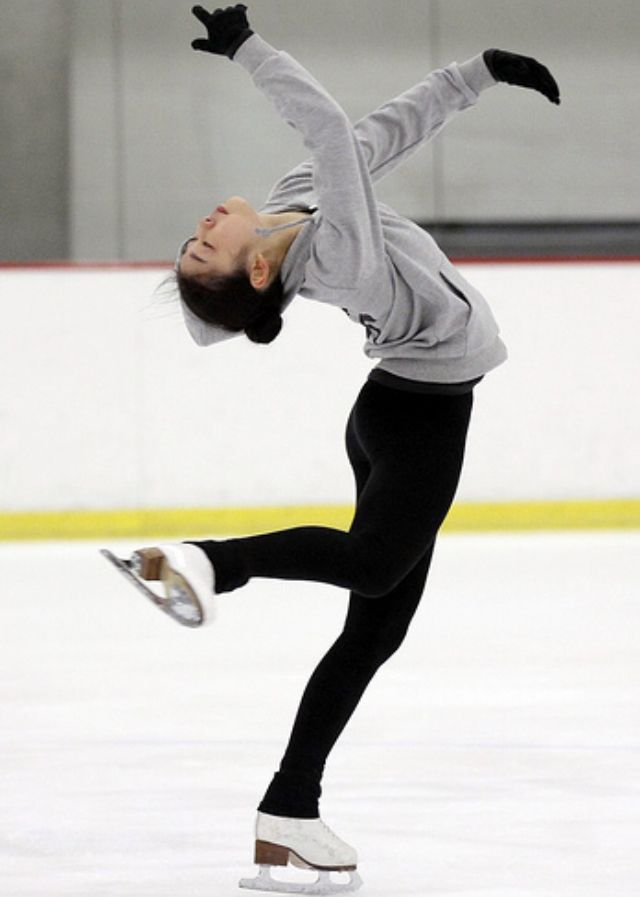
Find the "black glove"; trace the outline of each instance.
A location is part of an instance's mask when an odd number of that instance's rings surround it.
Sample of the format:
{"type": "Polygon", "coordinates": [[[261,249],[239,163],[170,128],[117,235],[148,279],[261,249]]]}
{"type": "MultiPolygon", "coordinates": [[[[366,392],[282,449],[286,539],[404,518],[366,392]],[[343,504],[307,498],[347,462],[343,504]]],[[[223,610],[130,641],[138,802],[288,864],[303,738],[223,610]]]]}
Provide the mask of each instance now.
{"type": "Polygon", "coordinates": [[[489,49],[484,52],[483,57],[491,73],[495,79],[509,84],[533,89],[539,91],[552,102],[559,105],[560,101],[559,89],[555,80],[547,68],[532,58],[497,49],[489,49]]]}
{"type": "Polygon", "coordinates": [[[201,23],[207,28],[208,39],[195,39],[191,45],[193,49],[227,56],[232,59],[238,49],[254,32],[250,29],[245,12],[247,7],[241,4],[223,9],[216,9],[211,15],[201,6],[192,7],[192,12],[201,23]]]}

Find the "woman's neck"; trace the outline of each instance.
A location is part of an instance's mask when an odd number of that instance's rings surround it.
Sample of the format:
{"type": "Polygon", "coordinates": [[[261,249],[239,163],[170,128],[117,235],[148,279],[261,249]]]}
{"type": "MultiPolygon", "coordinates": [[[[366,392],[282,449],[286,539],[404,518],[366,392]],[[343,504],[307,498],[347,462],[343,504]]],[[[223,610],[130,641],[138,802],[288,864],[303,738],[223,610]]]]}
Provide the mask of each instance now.
{"type": "Polygon", "coordinates": [[[268,243],[277,260],[278,268],[280,267],[291,245],[297,237],[304,222],[312,217],[311,213],[287,211],[270,214],[260,214],[261,229],[265,232],[261,234],[268,243]]]}

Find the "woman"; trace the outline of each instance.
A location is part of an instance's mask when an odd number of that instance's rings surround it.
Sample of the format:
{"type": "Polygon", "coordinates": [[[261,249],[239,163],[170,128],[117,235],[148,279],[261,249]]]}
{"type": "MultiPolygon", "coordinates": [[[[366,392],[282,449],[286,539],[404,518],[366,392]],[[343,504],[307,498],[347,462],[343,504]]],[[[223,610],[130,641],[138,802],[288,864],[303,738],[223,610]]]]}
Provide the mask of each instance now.
{"type": "MultiPolygon", "coordinates": [[[[175,270],[187,325],[197,344],[208,345],[243,333],[255,342],[271,342],[282,327],[282,312],[296,295],[335,305],[367,329],[366,355],[380,360],[361,390],[347,423],[346,447],[356,480],[357,504],[349,533],[313,525],[242,539],[191,542],[139,550],[128,563],[142,580],[163,579],[169,602],[198,617],[211,612],[213,596],[237,589],[253,577],[322,581],[351,591],[345,628],[313,674],[304,693],[285,754],[259,806],[256,828],[256,863],[285,866],[288,859],[320,869],[356,869],[356,852],[328,830],[319,817],[320,784],[327,757],[377,669],[400,646],[422,595],[438,531],[452,503],[460,475],[475,385],[507,355],[484,297],[463,278],[427,233],[374,198],[373,185],[439,130],[453,114],[474,104],[482,91],[502,81],[535,89],[559,104],[558,86],[546,68],[532,59],[496,50],[439,70],[354,125],[323,87],[287,53],[277,51],[249,28],[244,5],[208,13],[200,6],[192,10],[209,35],[192,43],[194,49],[227,56],[244,67],[284,119],[298,130],[312,157],[282,178],[274,187],[264,207],[257,212],[242,197],[232,197],[199,222],[195,233],[182,245],[175,270]]],[[[270,889],[270,880],[262,874],[251,886],[270,889]]],[[[324,890],[335,890],[325,870],[324,890]]]]}

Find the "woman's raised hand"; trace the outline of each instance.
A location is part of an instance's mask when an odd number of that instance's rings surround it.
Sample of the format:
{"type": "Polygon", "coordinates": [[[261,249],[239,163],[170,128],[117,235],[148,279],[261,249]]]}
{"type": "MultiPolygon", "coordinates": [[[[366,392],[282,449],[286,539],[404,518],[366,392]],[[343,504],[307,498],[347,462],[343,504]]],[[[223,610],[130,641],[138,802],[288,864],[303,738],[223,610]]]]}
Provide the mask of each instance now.
{"type": "Polygon", "coordinates": [[[543,65],[533,58],[520,55],[496,49],[491,49],[484,52],[483,57],[491,73],[496,80],[510,84],[536,90],[540,92],[552,102],[559,105],[560,101],[559,87],[549,70],[543,65]]]}
{"type": "Polygon", "coordinates": [[[239,47],[254,33],[249,26],[246,14],[247,7],[242,3],[222,9],[216,9],[213,13],[209,13],[201,6],[192,7],[192,12],[196,17],[207,29],[208,37],[192,41],[191,45],[193,49],[221,55],[225,55],[232,59],[239,47]]]}

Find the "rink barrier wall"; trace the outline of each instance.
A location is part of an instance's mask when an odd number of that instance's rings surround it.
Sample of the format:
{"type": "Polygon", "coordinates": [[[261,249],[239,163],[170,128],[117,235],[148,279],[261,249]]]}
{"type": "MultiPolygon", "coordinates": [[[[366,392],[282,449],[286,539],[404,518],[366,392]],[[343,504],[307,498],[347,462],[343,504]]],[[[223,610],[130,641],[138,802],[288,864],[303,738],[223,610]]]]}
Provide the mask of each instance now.
{"type": "MultiPolygon", "coordinates": [[[[272,352],[242,340],[205,352],[188,338],[175,297],[156,294],[170,266],[165,263],[37,263],[0,265],[0,306],[6,326],[0,330],[0,418],[4,426],[0,450],[0,539],[93,538],[248,533],[311,523],[348,528],[353,510],[353,476],[344,454],[344,426],[349,410],[372,365],[362,352],[362,330],[320,303],[293,303],[285,331],[272,352]]],[[[640,324],[640,258],[525,258],[459,260],[460,267],[490,300],[509,349],[509,361],[480,384],[457,501],[444,528],[458,531],[640,527],[639,408],[629,397],[640,376],[637,334],[640,324]]]]}
{"type": "MultiPolygon", "coordinates": [[[[268,531],[307,525],[326,526],[348,531],[353,515],[353,506],[337,505],[283,507],[162,509],[0,513],[0,541],[37,540],[159,538],[179,540],[201,536],[250,535],[268,531]]],[[[623,529],[640,529],[640,499],[600,501],[552,501],[489,503],[464,503],[453,506],[443,526],[443,532],[623,529]]]]}

